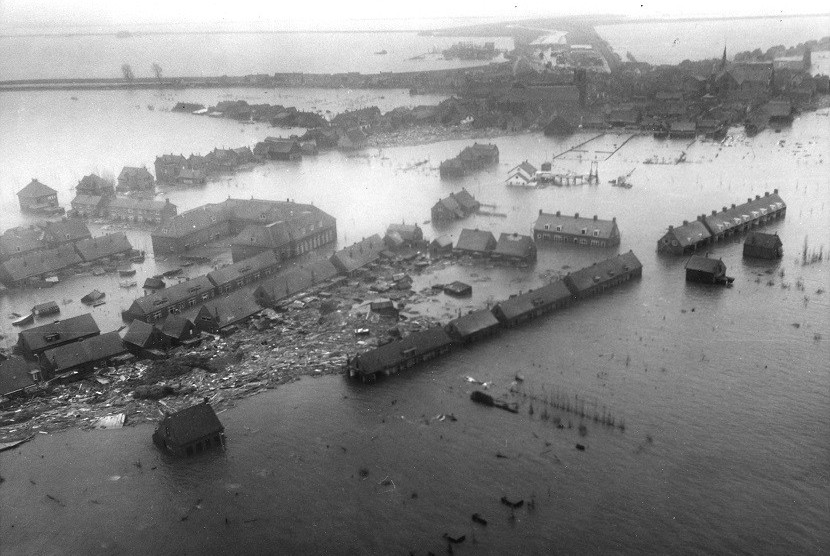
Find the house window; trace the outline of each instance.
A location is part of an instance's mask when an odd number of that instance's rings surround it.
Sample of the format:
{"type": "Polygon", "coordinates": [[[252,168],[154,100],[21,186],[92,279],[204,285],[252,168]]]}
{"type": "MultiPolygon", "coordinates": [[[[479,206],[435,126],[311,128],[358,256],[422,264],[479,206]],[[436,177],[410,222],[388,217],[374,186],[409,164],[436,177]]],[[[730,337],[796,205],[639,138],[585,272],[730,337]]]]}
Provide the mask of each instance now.
{"type": "Polygon", "coordinates": [[[581,230],[581,234],[584,235],[587,233],[587,228],[582,228],[581,230]]]}
{"type": "Polygon", "coordinates": [[[555,231],[560,232],[562,231],[562,227],[561,225],[557,225],[555,231]]]}
{"type": "Polygon", "coordinates": [[[549,230],[550,229],[550,225],[548,224],[544,224],[544,228],[545,230],[549,230]]]}
{"type": "Polygon", "coordinates": [[[596,237],[600,236],[599,235],[599,230],[594,230],[593,232],[593,236],[596,237]]]}

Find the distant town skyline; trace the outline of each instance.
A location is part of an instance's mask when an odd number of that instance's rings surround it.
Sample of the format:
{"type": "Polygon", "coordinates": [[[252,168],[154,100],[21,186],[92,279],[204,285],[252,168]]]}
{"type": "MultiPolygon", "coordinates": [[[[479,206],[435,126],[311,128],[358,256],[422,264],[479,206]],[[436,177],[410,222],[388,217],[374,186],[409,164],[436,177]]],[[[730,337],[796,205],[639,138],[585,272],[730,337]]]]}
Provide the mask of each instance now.
{"type": "Polygon", "coordinates": [[[451,24],[468,22],[576,15],[614,14],[637,18],[658,18],[782,16],[830,13],[825,4],[812,0],[797,0],[783,4],[769,0],[730,2],[702,0],[692,3],[596,0],[585,3],[552,5],[548,0],[502,1],[489,2],[425,0],[415,3],[406,4],[375,0],[347,3],[328,0],[311,4],[296,3],[288,4],[248,0],[206,7],[204,3],[193,0],[148,0],[138,1],[116,0],[0,0],[0,30],[60,27],[98,27],[102,28],[153,25],[180,27],[190,26],[271,28],[277,30],[338,30],[426,28],[451,24]]]}

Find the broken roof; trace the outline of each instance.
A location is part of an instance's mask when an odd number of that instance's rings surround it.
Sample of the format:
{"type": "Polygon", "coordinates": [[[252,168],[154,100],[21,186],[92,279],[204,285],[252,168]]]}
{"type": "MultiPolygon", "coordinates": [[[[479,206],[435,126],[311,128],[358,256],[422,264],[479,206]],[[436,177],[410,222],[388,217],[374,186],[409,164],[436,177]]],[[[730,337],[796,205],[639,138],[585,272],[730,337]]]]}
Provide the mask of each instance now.
{"type": "Polygon", "coordinates": [[[0,265],[0,276],[5,275],[10,281],[15,282],[53,272],[83,262],[72,244],[66,244],[52,249],[30,252],[8,260],[0,265]]]}
{"type": "Polygon", "coordinates": [[[686,263],[685,268],[688,270],[692,270],[716,274],[721,271],[722,271],[725,266],[721,259],[716,259],[705,256],[692,255],[686,263]]]}
{"type": "Polygon", "coordinates": [[[198,311],[194,319],[194,323],[199,326],[200,321],[209,321],[217,328],[222,328],[232,325],[260,312],[263,308],[256,300],[252,288],[244,288],[235,291],[223,297],[214,298],[204,304],[198,311]]]}
{"type": "Polygon", "coordinates": [[[0,396],[6,396],[25,389],[35,384],[30,371],[37,369],[35,365],[28,362],[24,359],[15,355],[6,360],[0,361],[0,396]]]}
{"type": "Polygon", "coordinates": [[[497,244],[493,254],[508,257],[524,258],[528,256],[532,251],[534,247],[534,243],[531,237],[526,235],[521,235],[517,233],[501,233],[497,244]]]}
{"type": "Polygon", "coordinates": [[[756,231],[749,234],[745,240],[745,244],[758,246],[759,247],[771,249],[775,249],[783,245],[780,237],[776,234],[770,234],[756,231]]]}
{"type": "Polygon", "coordinates": [[[139,316],[147,315],[159,311],[164,310],[170,306],[185,300],[213,290],[214,286],[212,282],[205,276],[199,276],[174,285],[161,290],[155,293],[135,299],[130,307],[129,312],[134,315],[139,316]]]}
{"type": "Polygon", "coordinates": [[[151,346],[154,335],[158,333],[157,329],[152,325],[140,320],[134,319],[130,324],[123,338],[123,341],[139,347],[145,348],[151,346]]]}

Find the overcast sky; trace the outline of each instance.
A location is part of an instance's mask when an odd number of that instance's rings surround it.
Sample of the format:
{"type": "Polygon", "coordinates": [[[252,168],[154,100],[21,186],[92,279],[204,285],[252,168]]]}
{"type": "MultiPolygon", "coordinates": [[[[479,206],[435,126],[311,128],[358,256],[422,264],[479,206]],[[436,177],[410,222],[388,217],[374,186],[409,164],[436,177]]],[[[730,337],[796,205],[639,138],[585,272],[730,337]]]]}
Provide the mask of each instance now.
{"type": "Polygon", "coordinates": [[[695,0],[684,2],[676,0],[658,2],[619,0],[590,0],[586,2],[557,2],[553,0],[402,0],[319,0],[311,2],[284,2],[277,0],[235,0],[228,2],[206,2],[202,0],[0,0],[0,24],[5,30],[24,27],[78,26],[114,26],[127,28],[131,25],[153,24],[188,25],[230,25],[249,24],[265,28],[291,29],[318,28],[334,29],[431,27],[430,20],[443,26],[448,18],[506,19],[577,14],[620,14],[636,17],[742,16],[749,15],[786,15],[830,12],[825,3],[812,0],[757,0],[753,1],[695,0]]]}

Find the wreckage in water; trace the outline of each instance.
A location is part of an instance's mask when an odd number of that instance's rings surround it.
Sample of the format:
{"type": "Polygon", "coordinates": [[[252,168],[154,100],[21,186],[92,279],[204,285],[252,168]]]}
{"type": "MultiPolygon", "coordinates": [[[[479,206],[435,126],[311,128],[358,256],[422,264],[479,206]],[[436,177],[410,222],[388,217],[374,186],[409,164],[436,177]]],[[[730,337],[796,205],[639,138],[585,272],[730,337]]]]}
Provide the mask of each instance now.
{"type": "Polygon", "coordinates": [[[153,434],[153,441],[160,449],[173,455],[189,457],[212,448],[225,448],[224,428],[213,409],[207,402],[206,397],[203,403],[189,407],[172,414],[166,414],[153,434]]]}

